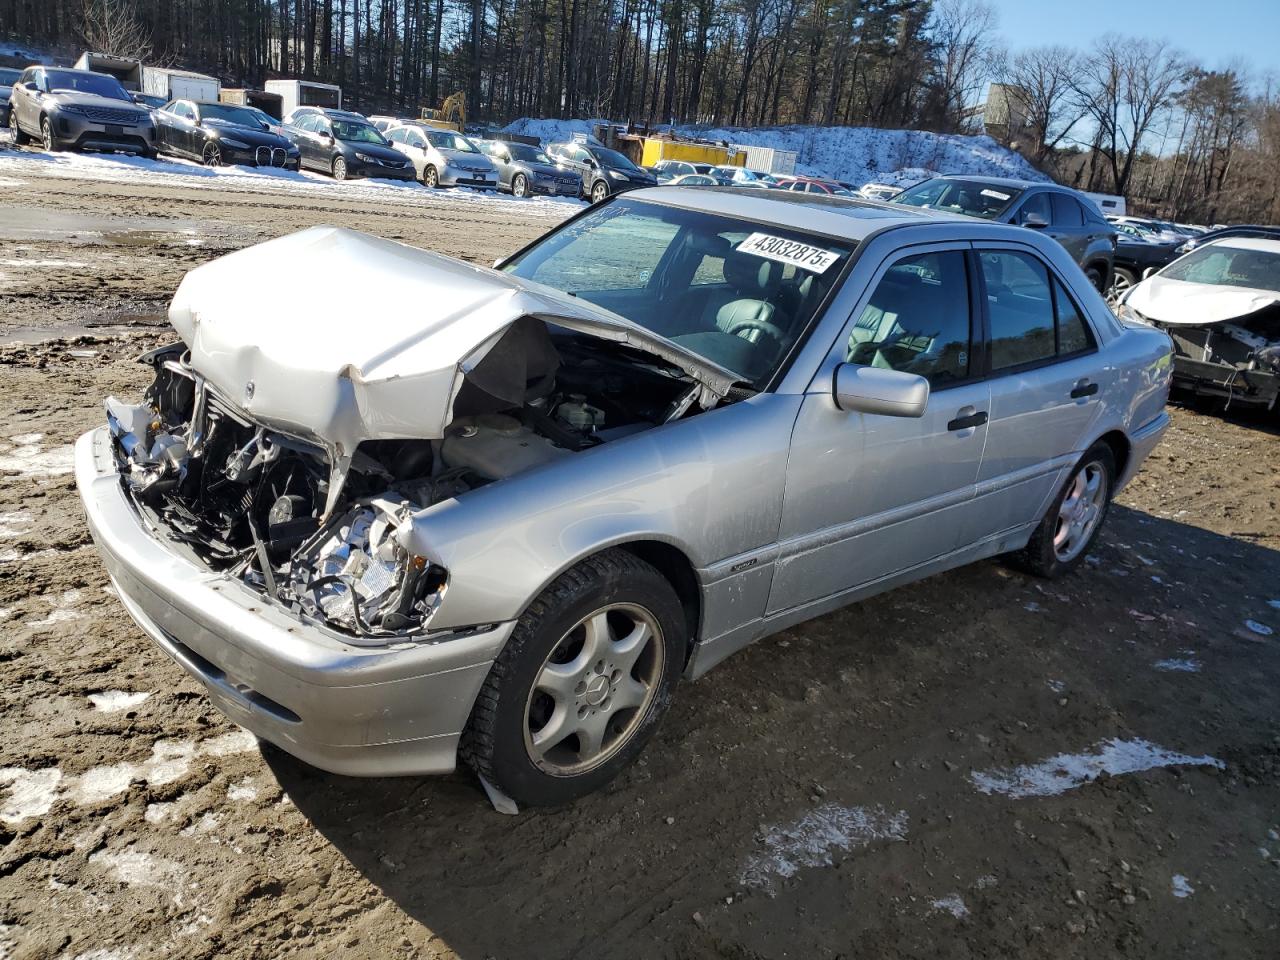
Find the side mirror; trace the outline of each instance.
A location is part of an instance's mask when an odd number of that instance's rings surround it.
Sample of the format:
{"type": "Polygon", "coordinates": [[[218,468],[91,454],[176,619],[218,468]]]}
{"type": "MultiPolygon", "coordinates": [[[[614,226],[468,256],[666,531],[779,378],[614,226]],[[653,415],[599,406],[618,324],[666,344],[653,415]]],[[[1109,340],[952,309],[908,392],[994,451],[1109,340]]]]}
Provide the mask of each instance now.
{"type": "Polygon", "coordinates": [[[1041,214],[1035,211],[1026,211],[1021,215],[1020,220],[1021,225],[1031,228],[1039,229],[1049,226],[1048,220],[1041,214]]]}
{"type": "Polygon", "coordinates": [[[833,385],[833,398],[838,408],[844,411],[897,417],[920,418],[926,412],[930,389],[928,381],[921,376],[887,369],[844,363],[836,367],[833,385]]]}

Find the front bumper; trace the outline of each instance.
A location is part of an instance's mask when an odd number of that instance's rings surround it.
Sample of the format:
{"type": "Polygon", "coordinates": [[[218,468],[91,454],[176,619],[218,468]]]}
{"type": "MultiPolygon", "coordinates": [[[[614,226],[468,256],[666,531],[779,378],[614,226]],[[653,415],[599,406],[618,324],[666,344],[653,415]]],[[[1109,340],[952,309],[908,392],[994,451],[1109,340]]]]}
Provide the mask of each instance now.
{"type": "Polygon", "coordinates": [[[281,148],[259,147],[235,148],[220,144],[225,163],[242,166],[295,170],[299,167],[300,155],[281,148]]]}
{"type": "Polygon", "coordinates": [[[389,167],[352,158],[348,163],[348,175],[352,177],[373,178],[412,181],[416,180],[416,174],[412,163],[404,167],[389,167]]]}
{"type": "Polygon", "coordinates": [[[499,182],[498,172],[475,172],[461,170],[448,165],[438,172],[440,186],[466,187],[497,190],[499,182]]]}
{"type": "Polygon", "coordinates": [[[52,117],[52,128],[56,145],[80,150],[117,151],[144,154],[154,153],[156,149],[154,128],[149,120],[141,124],[109,124],[96,121],[80,115],[60,111],[52,117]]]}
{"type": "Polygon", "coordinates": [[[139,514],[118,476],[107,427],[85,433],[76,443],[75,474],[91,533],[125,609],[158,646],[204,686],[214,704],[233,721],[302,760],[333,773],[362,776],[444,773],[455,769],[458,742],[479,689],[515,625],[509,622],[466,634],[442,635],[411,644],[360,646],[302,620],[231,577],[211,571],[171,549],[139,514]]]}
{"type": "Polygon", "coordinates": [[[1243,370],[1231,365],[1196,360],[1180,354],[1174,356],[1173,371],[1174,384],[1198,395],[1228,398],[1232,402],[1274,408],[1280,395],[1280,375],[1263,369],[1243,370]]]}
{"type": "Polygon", "coordinates": [[[532,193],[541,195],[560,196],[569,196],[576,197],[581,195],[582,188],[580,179],[569,181],[540,181],[535,178],[530,178],[530,188],[532,193]]]}

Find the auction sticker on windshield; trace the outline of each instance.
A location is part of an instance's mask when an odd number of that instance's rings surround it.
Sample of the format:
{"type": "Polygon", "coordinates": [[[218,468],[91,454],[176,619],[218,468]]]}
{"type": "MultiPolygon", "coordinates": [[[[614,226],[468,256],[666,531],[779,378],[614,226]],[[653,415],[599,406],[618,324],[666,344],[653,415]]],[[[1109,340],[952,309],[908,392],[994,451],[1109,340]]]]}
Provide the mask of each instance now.
{"type": "Polygon", "coordinates": [[[736,248],[738,252],[743,252],[783,263],[787,263],[814,273],[821,274],[839,259],[839,254],[796,241],[757,232],[750,235],[736,248]]]}

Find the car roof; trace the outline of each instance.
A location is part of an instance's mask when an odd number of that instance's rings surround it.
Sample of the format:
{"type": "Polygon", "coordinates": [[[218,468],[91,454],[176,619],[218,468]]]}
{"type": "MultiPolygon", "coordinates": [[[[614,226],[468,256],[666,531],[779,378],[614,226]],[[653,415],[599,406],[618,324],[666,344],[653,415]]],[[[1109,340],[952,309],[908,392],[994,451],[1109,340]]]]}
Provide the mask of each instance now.
{"type": "Polygon", "coordinates": [[[1226,237],[1215,239],[1201,245],[1200,249],[1211,247],[1220,247],[1258,251],[1280,254],[1280,238],[1258,237],[1226,237]]]}
{"type": "Polygon", "coordinates": [[[1043,187],[1063,189],[1069,189],[1053,182],[1033,181],[1024,179],[978,175],[954,174],[942,174],[930,179],[956,180],[975,183],[1021,189],[1026,189],[1032,187],[1043,187]]]}
{"type": "Polygon", "coordinates": [[[771,191],[745,187],[685,188],[677,186],[661,186],[627,194],[638,200],[648,200],[686,209],[735,217],[805,232],[813,232],[859,242],[872,233],[889,226],[943,221],[976,225],[973,218],[923,208],[824,194],[771,191]]]}

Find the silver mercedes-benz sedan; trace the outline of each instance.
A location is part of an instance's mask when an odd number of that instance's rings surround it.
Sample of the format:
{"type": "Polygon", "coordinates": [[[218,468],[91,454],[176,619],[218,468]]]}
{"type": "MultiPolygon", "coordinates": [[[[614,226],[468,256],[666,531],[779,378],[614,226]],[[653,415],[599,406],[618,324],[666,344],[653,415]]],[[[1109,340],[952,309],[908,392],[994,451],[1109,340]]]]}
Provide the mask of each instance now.
{"type": "Polygon", "coordinates": [[[124,606],[157,644],[201,683],[229,718],[322,769],[360,775],[445,773],[462,757],[494,789],[524,804],[558,804],[600,787],[636,757],[685,680],[766,635],[887,589],[979,559],[1004,554],[1037,575],[1058,576],[1080,563],[1098,534],[1112,500],[1166,430],[1172,344],[1160,330],[1117,320],[1062,246],[1034,231],[875,202],[754,190],[653,188],[591,207],[490,270],[344,229],[316,228],[233,253],[188,273],[169,310],[181,342],[144,356],[156,377],[141,403],[106,400],[107,424],[79,439],[75,472],[90,525],[124,606]],[[334,277],[323,300],[299,311],[291,280],[334,277]],[[394,309],[368,314],[368,290],[394,309]]]}

